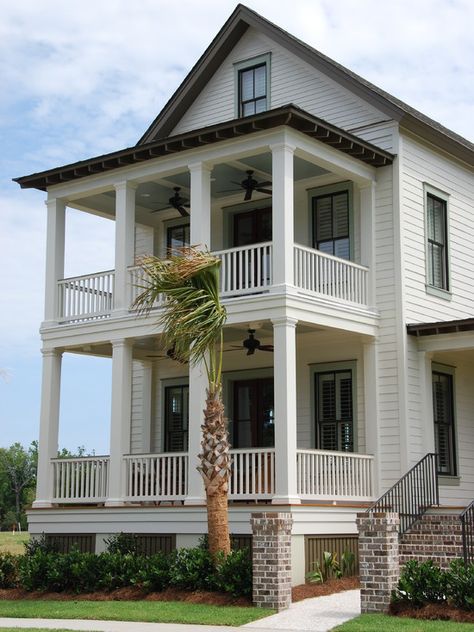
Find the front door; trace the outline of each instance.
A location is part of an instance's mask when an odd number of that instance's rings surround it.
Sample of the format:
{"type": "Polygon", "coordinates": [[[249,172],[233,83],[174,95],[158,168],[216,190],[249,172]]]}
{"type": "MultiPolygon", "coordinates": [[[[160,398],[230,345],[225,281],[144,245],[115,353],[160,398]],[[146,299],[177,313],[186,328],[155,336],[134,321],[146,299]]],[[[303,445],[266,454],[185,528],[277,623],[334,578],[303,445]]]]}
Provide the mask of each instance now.
{"type": "Polygon", "coordinates": [[[353,441],[353,418],[352,373],[350,369],[315,373],[316,422],[317,447],[324,450],[335,451],[345,451],[352,452],[354,448],[353,441]]]}
{"type": "Polygon", "coordinates": [[[272,240],[272,211],[271,207],[267,207],[235,214],[234,216],[233,237],[233,247],[240,247],[270,241],[272,240]]]}
{"type": "Polygon", "coordinates": [[[274,387],[273,378],[263,378],[265,379],[243,380],[234,382],[233,438],[232,443],[234,448],[268,447],[274,447],[274,387]]]}

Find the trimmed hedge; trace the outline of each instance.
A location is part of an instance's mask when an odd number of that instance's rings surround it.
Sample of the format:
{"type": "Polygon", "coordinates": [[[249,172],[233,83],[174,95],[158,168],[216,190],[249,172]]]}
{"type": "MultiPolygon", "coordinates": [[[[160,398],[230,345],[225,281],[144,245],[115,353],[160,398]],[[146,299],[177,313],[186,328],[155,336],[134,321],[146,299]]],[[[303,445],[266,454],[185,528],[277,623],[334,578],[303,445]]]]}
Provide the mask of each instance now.
{"type": "Polygon", "coordinates": [[[474,610],[474,564],[465,565],[462,559],[454,559],[447,570],[442,570],[430,560],[422,563],[414,560],[407,562],[401,575],[396,589],[392,592],[392,602],[401,602],[408,603],[416,607],[421,607],[429,603],[442,604],[448,604],[466,610],[474,610]]]}
{"type": "Polygon", "coordinates": [[[226,557],[220,557],[214,562],[206,548],[202,546],[190,549],[180,549],[168,554],[162,553],[146,556],[134,552],[133,541],[128,538],[116,537],[109,542],[109,551],[100,554],[84,553],[74,550],[68,553],[59,553],[52,550],[49,544],[40,541],[26,551],[25,555],[0,554],[0,588],[22,588],[29,591],[84,593],[98,591],[111,591],[118,588],[136,586],[146,592],[159,591],[172,587],[188,590],[215,590],[230,593],[235,596],[250,596],[252,588],[252,572],[250,556],[246,550],[233,551],[226,557]]]}

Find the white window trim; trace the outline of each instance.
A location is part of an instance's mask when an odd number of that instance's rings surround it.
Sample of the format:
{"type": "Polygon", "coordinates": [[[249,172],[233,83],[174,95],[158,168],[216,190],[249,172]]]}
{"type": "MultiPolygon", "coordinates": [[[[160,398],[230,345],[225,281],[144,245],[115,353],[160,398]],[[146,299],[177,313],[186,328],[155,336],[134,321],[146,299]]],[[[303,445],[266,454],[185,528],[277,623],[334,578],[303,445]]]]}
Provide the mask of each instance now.
{"type": "Polygon", "coordinates": [[[267,104],[266,111],[271,110],[271,53],[269,52],[261,55],[234,63],[234,118],[240,118],[239,79],[239,71],[262,64],[265,64],[266,70],[266,84],[267,92],[266,96],[267,104]]]}
{"type": "MultiPolygon", "coordinates": [[[[431,368],[431,373],[436,372],[449,375],[452,377],[453,419],[453,449],[454,447],[453,463],[456,474],[438,474],[438,480],[440,485],[457,485],[461,479],[459,471],[459,462],[458,427],[457,422],[456,403],[457,399],[456,394],[456,368],[452,366],[438,363],[432,361],[431,368]]],[[[434,409],[433,411],[433,422],[432,426],[433,436],[434,437],[435,426],[434,419],[434,409]]]]}
{"type": "Polygon", "coordinates": [[[425,250],[425,285],[426,293],[448,301],[452,300],[452,281],[450,261],[450,227],[449,194],[425,182],[423,184],[424,216],[425,250]],[[428,259],[429,255],[428,236],[428,194],[436,197],[446,202],[446,244],[445,246],[447,255],[446,258],[446,269],[448,284],[446,289],[440,288],[429,283],[428,272],[428,259]]]}
{"type": "Polygon", "coordinates": [[[335,362],[310,364],[310,394],[311,424],[310,433],[312,449],[321,449],[316,447],[317,443],[316,424],[316,405],[315,382],[315,375],[319,373],[338,371],[351,370],[352,374],[352,395],[353,417],[353,454],[358,453],[359,447],[359,432],[358,417],[357,413],[358,409],[357,394],[357,359],[352,360],[338,361],[335,362]]]}

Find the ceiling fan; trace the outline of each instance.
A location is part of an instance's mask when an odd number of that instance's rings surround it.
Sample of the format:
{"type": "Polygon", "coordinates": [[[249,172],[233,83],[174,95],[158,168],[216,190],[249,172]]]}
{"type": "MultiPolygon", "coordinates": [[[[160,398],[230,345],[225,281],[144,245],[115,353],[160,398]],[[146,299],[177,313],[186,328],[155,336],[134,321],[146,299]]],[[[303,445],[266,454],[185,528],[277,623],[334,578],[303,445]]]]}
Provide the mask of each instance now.
{"type": "MultiPolygon", "coordinates": [[[[266,187],[268,187],[272,185],[271,181],[265,181],[259,182],[253,177],[254,171],[252,170],[246,170],[247,176],[241,182],[231,181],[231,183],[236,185],[245,190],[244,201],[250,201],[254,192],[255,191],[263,193],[268,195],[272,195],[272,191],[266,187]]],[[[220,193],[234,192],[240,189],[231,189],[233,190],[221,191],[220,193]]]]}
{"type": "Polygon", "coordinates": [[[189,209],[189,200],[181,196],[180,193],[181,187],[174,187],[174,194],[169,198],[168,203],[156,209],[151,211],[151,213],[155,213],[166,209],[170,207],[170,206],[174,208],[179,212],[181,216],[185,217],[189,217],[189,213],[186,208],[187,206],[189,209]]]}
{"type": "Polygon", "coordinates": [[[187,362],[183,362],[179,360],[178,359],[175,354],[175,347],[173,344],[173,346],[166,350],[166,351],[165,355],[149,355],[145,356],[148,358],[161,359],[169,359],[174,360],[180,363],[181,364],[187,364],[187,362]]]}
{"type": "Polygon", "coordinates": [[[243,348],[247,350],[247,355],[253,355],[256,350],[271,352],[275,351],[273,345],[262,345],[260,341],[255,338],[255,329],[248,329],[249,337],[242,341],[242,346],[234,346],[233,348],[237,349],[241,349],[243,348]]]}

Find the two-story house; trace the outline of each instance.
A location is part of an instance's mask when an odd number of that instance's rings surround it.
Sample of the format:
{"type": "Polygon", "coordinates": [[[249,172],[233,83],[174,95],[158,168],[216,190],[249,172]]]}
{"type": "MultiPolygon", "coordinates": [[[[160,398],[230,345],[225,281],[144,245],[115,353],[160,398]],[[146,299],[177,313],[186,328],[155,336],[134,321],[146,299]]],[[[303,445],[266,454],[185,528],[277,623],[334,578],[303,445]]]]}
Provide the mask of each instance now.
{"type": "Polygon", "coordinates": [[[249,514],[264,502],[292,512],[294,581],[302,581],[307,538],[323,536],[356,536],[355,514],[386,490],[427,453],[437,451],[442,504],[462,508],[474,498],[474,270],[473,145],[310,47],[240,4],[136,146],[16,179],[20,185],[46,191],[48,212],[45,317],[41,326],[43,370],[37,498],[29,512],[30,532],[82,538],[82,545],[100,551],[107,534],[123,531],[144,534],[169,546],[193,545],[206,530],[203,483],[196,469],[206,382],[200,368],[179,364],[161,343],[156,313],[137,315],[131,307],[144,273],[135,264],[141,254],[163,255],[174,246],[199,243],[221,258],[221,292],[229,316],[225,328],[224,395],[233,453],[230,505],[231,533],[243,537],[250,533],[249,514]],[[77,352],[111,358],[112,387],[109,455],[72,459],[57,459],[62,355],[77,352]],[[115,269],[64,279],[65,207],[115,220],[115,269]]]}

